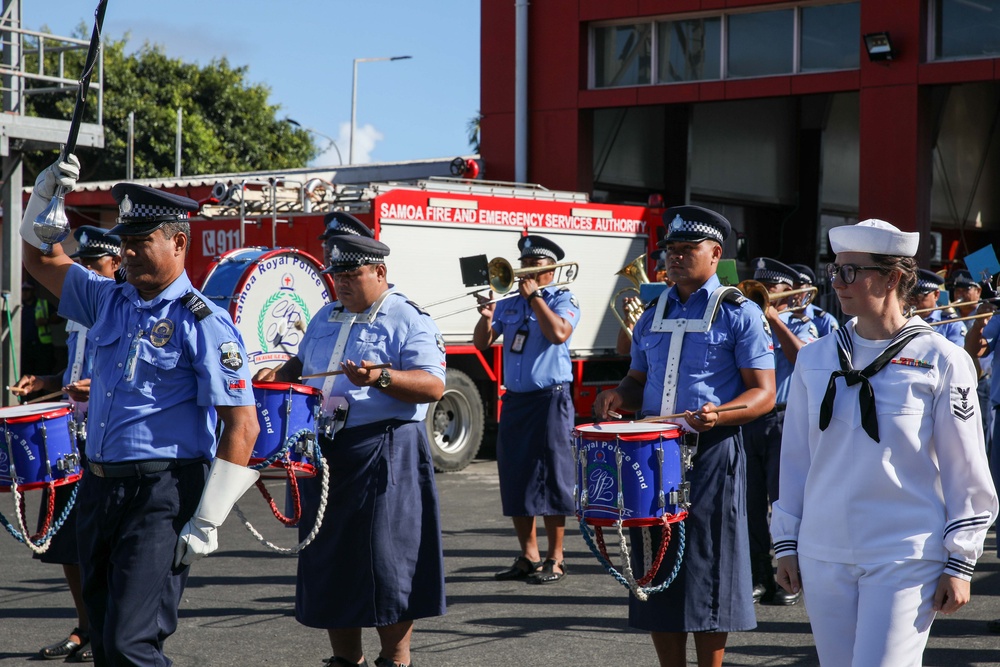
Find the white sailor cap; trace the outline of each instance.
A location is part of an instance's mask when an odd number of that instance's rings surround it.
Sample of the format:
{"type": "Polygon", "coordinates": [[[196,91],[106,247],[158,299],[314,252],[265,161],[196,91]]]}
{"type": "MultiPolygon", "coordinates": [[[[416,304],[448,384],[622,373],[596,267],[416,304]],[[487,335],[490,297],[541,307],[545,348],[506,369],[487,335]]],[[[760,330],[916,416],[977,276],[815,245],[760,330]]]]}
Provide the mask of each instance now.
{"type": "Polygon", "coordinates": [[[834,253],[855,252],[901,257],[914,257],[917,251],[919,242],[919,232],[904,232],[886,221],[875,219],[869,219],[856,224],[834,227],[829,232],[830,247],[834,253]]]}

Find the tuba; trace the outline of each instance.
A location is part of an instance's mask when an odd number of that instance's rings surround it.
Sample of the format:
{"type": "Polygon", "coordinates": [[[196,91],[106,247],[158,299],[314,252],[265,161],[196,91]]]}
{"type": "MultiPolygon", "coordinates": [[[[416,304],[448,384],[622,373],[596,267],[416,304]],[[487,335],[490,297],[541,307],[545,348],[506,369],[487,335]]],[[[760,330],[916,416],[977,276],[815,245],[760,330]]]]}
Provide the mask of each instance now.
{"type": "Polygon", "coordinates": [[[618,299],[629,292],[639,293],[639,286],[650,282],[645,267],[646,254],[639,256],[614,274],[618,276],[622,276],[632,282],[633,286],[623,288],[613,295],[609,304],[609,308],[631,340],[633,327],[645,309],[642,304],[637,305],[627,304],[622,306],[623,314],[619,314],[617,304],[618,299]]]}

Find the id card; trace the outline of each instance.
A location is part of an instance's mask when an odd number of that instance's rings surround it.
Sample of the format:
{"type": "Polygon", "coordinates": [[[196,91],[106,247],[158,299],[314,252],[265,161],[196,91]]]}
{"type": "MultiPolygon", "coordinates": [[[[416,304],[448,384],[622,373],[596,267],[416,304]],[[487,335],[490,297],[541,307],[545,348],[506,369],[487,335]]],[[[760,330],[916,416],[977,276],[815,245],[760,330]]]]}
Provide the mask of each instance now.
{"type": "Polygon", "coordinates": [[[329,439],[333,439],[336,433],[344,427],[348,418],[349,405],[347,399],[342,396],[330,396],[324,398],[318,423],[318,433],[323,436],[329,439]]]}
{"type": "Polygon", "coordinates": [[[514,335],[511,345],[510,352],[514,354],[522,354],[529,332],[526,328],[517,331],[514,335]]]}

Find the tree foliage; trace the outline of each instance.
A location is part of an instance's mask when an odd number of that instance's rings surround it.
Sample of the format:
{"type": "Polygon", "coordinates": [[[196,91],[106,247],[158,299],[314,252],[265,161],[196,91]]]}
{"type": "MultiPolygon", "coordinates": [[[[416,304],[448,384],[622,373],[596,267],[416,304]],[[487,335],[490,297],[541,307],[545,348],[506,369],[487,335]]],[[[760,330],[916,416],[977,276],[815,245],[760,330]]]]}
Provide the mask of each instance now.
{"type": "MultiPolygon", "coordinates": [[[[134,179],[174,176],[177,108],[182,110],[182,174],[187,175],[254,171],[302,167],[319,153],[309,133],[277,117],[280,105],[268,103],[269,87],[246,82],[247,67],[234,67],[223,57],[203,67],[166,56],[161,46],[147,43],[131,55],[126,52],[128,37],[116,40],[104,38],[104,117],[105,145],[104,149],[76,148],[83,165],[82,181],[125,179],[128,150],[128,114],[134,111],[134,179]]],[[[26,108],[29,115],[70,120],[76,100],[75,88],[71,93],[28,95],[26,108]]],[[[26,180],[52,161],[57,153],[47,151],[26,155],[26,180]]],[[[66,72],[82,72],[85,53],[66,54],[66,72]]],[[[86,122],[96,121],[96,95],[87,95],[86,122]]],[[[84,25],[77,32],[89,35],[84,25]]],[[[55,62],[46,68],[54,72],[55,62]]]]}

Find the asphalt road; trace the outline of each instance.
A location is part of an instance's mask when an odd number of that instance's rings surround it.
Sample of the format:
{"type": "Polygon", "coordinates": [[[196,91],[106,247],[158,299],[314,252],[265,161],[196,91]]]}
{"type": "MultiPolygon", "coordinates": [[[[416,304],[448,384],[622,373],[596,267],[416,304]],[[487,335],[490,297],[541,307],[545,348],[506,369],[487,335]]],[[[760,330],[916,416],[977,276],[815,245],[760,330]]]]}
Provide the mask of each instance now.
{"type": "MultiPolygon", "coordinates": [[[[560,583],[548,587],[493,580],[492,573],[507,566],[517,551],[510,521],[501,516],[495,461],[477,461],[463,472],[438,475],[442,507],[448,606],[447,616],[417,621],[412,658],[418,667],[459,667],[656,665],[655,656],[647,635],[627,629],[626,591],[596,562],[574,524],[567,532],[567,564],[570,574],[560,583]]],[[[296,665],[318,667],[331,653],[325,633],[298,625],[293,618],[295,559],[265,550],[233,514],[221,530],[220,551],[194,565],[182,604],[178,632],[166,642],[167,652],[177,666],[296,665]]],[[[20,665],[32,659],[40,647],[61,638],[73,627],[75,618],[60,567],[34,562],[28,549],[3,532],[0,545],[0,667],[20,665]]],[[[1000,636],[986,632],[986,621],[1000,617],[1000,562],[997,558],[993,531],[973,582],[973,601],[956,615],[938,617],[925,656],[925,665],[947,667],[981,667],[1000,664],[1000,636]]],[[[758,606],[756,631],[730,634],[726,665],[818,665],[803,605],[785,608],[758,606]]],[[[252,490],[240,505],[248,517],[268,539],[285,546],[295,545],[295,534],[272,518],[261,496],[252,490]]],[[[373,629],[364,631],[365,648],[373,659],[379,644],[373,629]]],[[[12,519],[14,508],[9,494],[0,494],[0,512],[12,519]]],[[[29,492],[29,508],[37,504],[37,492],[29,492]]],[[[280,498],[280,485],[269,483],[280,498]]]]}

